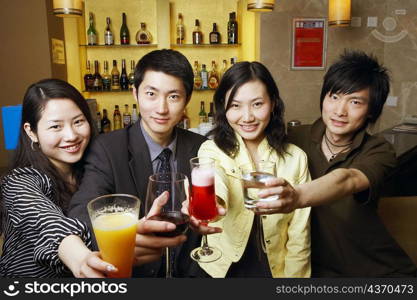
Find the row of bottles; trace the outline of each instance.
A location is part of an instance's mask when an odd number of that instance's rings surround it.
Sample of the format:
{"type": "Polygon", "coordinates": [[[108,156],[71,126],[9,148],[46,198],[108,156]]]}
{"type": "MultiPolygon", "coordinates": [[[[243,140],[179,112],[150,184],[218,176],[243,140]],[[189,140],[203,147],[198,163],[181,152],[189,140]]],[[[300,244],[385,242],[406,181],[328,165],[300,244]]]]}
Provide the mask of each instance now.
{"type": "MultiPolygon", "coordinates": [[[[132,90],[134,86],[134,78],[135,60],[130,60],[130,73],[127,74],[125,59],[122,59],[122,72],[120,73],[117,66],[117,60],[113,60],[113,66],[111,71],[109,74],[109,66],[108,61],[104,60],[104,72],[100,74],[100,63],[96,59],[94,62],[94,73],[92,73],[91,68],[90,61],[87,61],[86,68],[87,70],[84,76],[85,91],[125,91],[132,90]]],[[[228,68],[227,62],[224,58],[220,71],[214,59],[211,63],[211,70],[208,72],[206,64],[199,64],[197,60],[194,63],[194,89],[198,90],[205,89],[216,89],[218,86],[221,78],[228,68]]],[[[230,59],[230,66],[236,63],[236,58],[234,57],[230,59]]]]}
{"type": "Polygon", "coordinates": [[[101,118],[101,113],[97,111],[96,123],[97,121],[97,126],[99,133],[105,133],[127,127],[132,124],[136,122],[139,118],[136,104],[133,104],[132,112],[130,114],[128,104],[125,104],[125,111],[121,115],[118,104],[116,105],[113,113],[113,123],[109,120],[108,116],[107,109],[103,109],[103,115],[101,118]]]}
{"type": "MultiPolygon", "coordinates": [[[[236,19],[236,13],[232,11],[229,15],[229,20],[227,24],[227,44],[238,44],[238,25],[236,19]]],[[[185,27],[183,23],[183,16],[179,12],[176,27],[176,44],[185,44],[185,27]]],[[[200,23],[199,19],[195,19],[195,27],[192,33],[192,43],[196,45],[204,43],[204,38],[203,33],[200,28],[200,23]]],[[[220,44],[222,41],[221,35],[217,28],[217,23],[213,23],[213,28],[209,35],[209,44],[220,44]]]]}
{"type": "MultiPolygon", "coordinates": [[[[199,123],[199,127],[203,127],[201,126],[207,127],[207,126],[211,129],[214,124],[214,103],[210,101],[210,109],[208,113],[206,113],[205,106],[205,102],[201,100],[200,105],[200,110],[198,115],[199,123]]],[[[181,120],[177,125],[179,127],[185,129],[190,129],[190,118],[189,118],[187,113],[187,109],[185,109],[183,116],[181,120]]]]}
{"type": "Polygon", "coordinates": [[[214,123],[214,106],[213,102],[210,102],[210,108],[209,113],[206,113],[205,106],[205,102],[203,101],[200,102],[199,120],[199,124],[206,123],[210,123],[208,124],[213,125],[214,123]]]}
{"type": "MultiPolygon", "coordinates": [[[[94,18],[93,13],[90,12],[89,17],[89,27],[87,31],[87,41],[88,45],[98,45],[99,43],[98,34],[94,24],[94,18]]],[[[140,28],[137,32],[135,37],[137,44],[150,44],[152,40],[152,36],[150,32],[146,28],[146,23],[142,22],[140,24],[140,28]]],[[[120,45],[130,45],[130,35],[129,30],[127,26],[126,19],[126,14],[122,12],[122,24],[120,30],[120,45]]],[[[111,28],[111,22],[110,17],[106,17],[106,27],[104,33],[104,45],[114,45],[115,41],[113,32],[111,28]]]]}
{"type": "MultiPolygon", "coordinates": [[[[115,105],[115,108],[113,112],[113,121],[110,121],[107,109],[103,109],[103,117],[100,112],[97,112],[96,121],[97,128],[99,133],[107,133],[113,130],[117,130],[123,128],[125,128],[138,121],[139,117],[136,104],[133,104],[132,111],[130,114],[128,103],[124,105],[125,109],[122,115],[119,109],[119,105],[115,105]]],[[[208,113],[206,113],[205,106],[205,102],[201,100],[200,104],[199,119],[199,126],[208,126],[211,128],[214,124],[214,106],[213,102],[210,102],[210,109],[208,113]]],[[[185,109],[183,116],[181,120],[176,126],[186,129],[190,129],[190,120],[187,114],[187,110],[185,109]]]]}
{"type": "Polygon", "coordinates": [[[94,63],[94,74],[91,73],[90,61],[87,61],[86,69],[87,69],[86,73],[84,76],[85,91],[117,91],[124,90],[122,91],[132,90],[134,85],[134,74],[135,64],[134,60],[130,60],[130,72],[131,73],[127,74],[126,67],[126,63],[125,59],[122,59],[122,72],[120,73],[117,67],[117,60],[113,60],[113,66],[111,72],[109,73],[108,61],[104,61],[104,72],[100,75],[100,68],[99,61],[95,60],[94,63]]]}
{"type": "MultiPolygon", "coordinates": [[[[219,72],[215,61],[213,60],[211,64],[211,70],[207,71],[206,64],[201,64],[201,69],[198,61],[194,61],[194,89],[198,90],[205,89],[216,89],[218,86],[223,75],[227,71],[228,67],[227,64],[227,60],[223,59],[221,70],[219,72]]],[[[232,57],[230,63],[232,67],[236,62],[236,57],[232,57]]]]}

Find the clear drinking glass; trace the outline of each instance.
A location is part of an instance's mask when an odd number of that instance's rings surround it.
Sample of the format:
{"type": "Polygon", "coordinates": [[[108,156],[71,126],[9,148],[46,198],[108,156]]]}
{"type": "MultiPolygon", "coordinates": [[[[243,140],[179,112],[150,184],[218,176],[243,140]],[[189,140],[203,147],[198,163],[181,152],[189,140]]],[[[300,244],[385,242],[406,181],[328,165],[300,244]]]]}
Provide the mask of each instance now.
{"type": "Polygon", "coordinates": [[[116,278],[127,278],[131,277],[132,268],[134,257],[135,237],[139,214],[139,210],[141,201],[136,196],[125,194],[111,194],[98,197],[90,201],[87,206],[88,211],[98,245],[100,253],[103,259],[118,268],[118,273],[111,273],[110,276],[116,278]]]}
{"type": "Polygon", "coordinates": [[[239,166],[240,171],[241,173],[243,189],[244,197],[244,203],[245,207],[255,212],[260,213],[267,211],[268,210],[263,210],[256,207],[256,203],[260,202],[264,202],[273,201],[278,199],[277,195],[270,196],[265,198],[260,198],[258,194],[262,188],[265,188],[265,182],[270,179],[276,177],[276,164],[273,162],[259,162],[257,166],[250,163],[239,166]]]}
{"type": "MultiPolygon", "coordinates": [[[[148,219],[161,221],[165,221],[173,223],[176,225],[176,229],[169,232],[161,232],[155,233],[155,235],[165,237],[174,237],[185,233],[188,230],[189,216],[181,212],[182,204],[188,197],[188,189],[189,185],[187,176],[181,173],[172,172],[170,173],[158,173],[154,174],[149,177],[146,200],[145,203],[145,211],[147,215],[151,208],[155,199],[165,191],[169,191],[169,198],[166,204],[162,208],[161,212],[156,215],[148,216],[148,219]]],[[[172,266],[170,249],[166,247],[166,278],[172,278],[172,266]]]]}
{"type": "MultiPolygon", "coordinates": [[[[202,225],[208,226],[206,225],[215,219],[218,215],[214,184],[215,168],[215,160],[208,158],[202,158],[196,157],[190,160],[191,168],[191,180],[192,184],[189,211],[190,215],[200,221],[202,225]]],[[[221,257],[222,253],[218,248],[208,246],[207,236],[203,234],[203,245],[193,250],[190,255],[193,260],[204,263],[216,261],[221,257]]]]}
{"type": "MultiPolygon", "coordinates": [[[[259,162],[256,166],[250,163],[239,166],[241,173],[243,189],[244,199],[244,204],[246,208],[251,210],[259,214],[265,213],[269,210],[267,209],[256,208],[256,203],[260,202],[264,202],[273,201],[278,199],[278,195],[275,195],[264,198],[259,197],[258,194],[262,188],[265,188],[265,182],[270,179],[276,177],[276,164],[273,162],[259,162]]],[[[263,229],[263,222],[259,215],[255,215],[255,218],[257,218],[259,223],[258,230],[258,235],[260,239],[261,243],[262,250],[266,253],[266,249],[264,236],[263,229]]]]}

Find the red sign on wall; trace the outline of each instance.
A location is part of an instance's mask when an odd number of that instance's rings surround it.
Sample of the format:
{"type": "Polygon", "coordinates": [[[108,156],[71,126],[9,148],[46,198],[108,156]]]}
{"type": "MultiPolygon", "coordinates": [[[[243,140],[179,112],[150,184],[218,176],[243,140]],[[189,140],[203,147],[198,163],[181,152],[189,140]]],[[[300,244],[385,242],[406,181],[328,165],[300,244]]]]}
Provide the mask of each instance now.
{"type": "Polygon", "coordinates": [[[327,32],[325,19],[302,19],[294,19],[293,22],[292,68],[293,69],[324,69],[326,56],[325,55],[326,36],[327,32]]]}

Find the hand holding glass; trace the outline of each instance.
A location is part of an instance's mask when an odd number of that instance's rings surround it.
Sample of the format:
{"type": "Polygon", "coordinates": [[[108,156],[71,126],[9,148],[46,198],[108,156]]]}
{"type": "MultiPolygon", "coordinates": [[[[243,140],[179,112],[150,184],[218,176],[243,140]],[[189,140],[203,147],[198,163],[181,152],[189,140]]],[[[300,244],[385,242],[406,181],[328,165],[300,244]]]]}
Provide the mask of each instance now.
{"type": "MultiPolygon", "coordinates": [[[[163,192],[168,191],[169,194],[167,202],[163,205],[160,212],[155,215],[148,216],[147,217],[148,219],[153,220],[170,222],[176,225],[176,230],[165,232],[154,232],[155,235],[163,237],[174,237],[185,233],[188,230],[189,216],[181,212],[182,204],[183,201],[187,200],[188,178],[184,174],[173,172],[171,173],[157,173],[149,177],[146,201],[145,206],[145,211],[147,215],[150,211],[154,202],[163,192]]],[[[172,265],[169,248],[166,248],[166,278],[172,278],[172,265]]]]}
{"type": "Polygon", "coordinates": [[[265,188],[265,184],[268,180],[276,177],[276,164],[273,162],[259,162],[257,166],[254,166],[250,163],[239,166],[241,172],[243,188],[244,196],[244,203],[245,207],[255,212],[260,213],[268,211],[256,207],[256,203],[261,202],[265,202],[274,201],[278,199],[278,195],[275,195],[264,198],[260,198],[258,195],[260,191],[260,189],[265,188]]]}
{"type": "Polygon", "coordinates": [[[111,194],[98,197],[89,202],[87,206],[88,211],[98,245],[100,254],[104,260],[114,265],[119,271],[108,276],[118,278],[126,278],[131,277],[132,268],[134,257],[135,239],[139,213],[140,201],[137,197],[126,194],[111,194]]]}
{"type": "MultiPolygon", "coordinates": [[[[189,210],[190,215],[199,220],[203,225],[207,226],[208,223],[216,218],[218,214],[215,191],[214,185],[215,165],[215,160],[208,158],[201,158],[197,157],[190,160],[191,168],[191,177],[192,185],[189,210]]],[[[195,249],[191,252],[191,258],[198,262],[210,262],[218,260],[222,254],[220,250],[214,247],[208,246],[207,236],[203,234],[203,245],[195,249]]]]}

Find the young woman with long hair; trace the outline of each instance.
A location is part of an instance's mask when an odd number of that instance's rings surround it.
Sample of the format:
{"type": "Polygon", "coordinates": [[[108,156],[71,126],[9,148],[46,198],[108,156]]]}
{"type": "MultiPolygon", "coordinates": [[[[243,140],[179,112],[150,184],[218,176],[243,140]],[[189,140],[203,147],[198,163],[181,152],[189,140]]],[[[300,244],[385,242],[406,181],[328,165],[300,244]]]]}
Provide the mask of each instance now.
{"type": "Polygon", "coordinates": [[[1,180],[0,220],[1,224],[0,230],[4,235],[3,251],[0,260],[0,276],[9,277],[54,277],[71,275],[70,271],[77,277],[101,277],[115,268],[100,259],[98,252],[92,252],[87,248],[91,243],[91,236],[87,226],[79,220],[65,216],[69,200],[80,182],[82,173],[82,157],[89,143],[94,127],[88,106],[82,95],[71,85],[61,80],[53,79],[45,79],[33,84],[27,89],[23,102],[19,142],[10,170],[1,180]]]}
{"type": "Polygon", "coordinates": [[[200,263],[200,267],[212,277],[310,277],[310,241],[309,208],[303,208],[287,214],[277,214],[272,211],[253,211],[245,208],[240,170],[242,165],[250,164],[253,170],[264,162],[273,162],[280,180],[293,184],[310,181],[306,155],[300,148],[286,142],[285,124],[283,119],[284,105],[272,76],[265,66],[257,62],[240,62],[231,67],[224,75],[214,96],[215,109],[215,126],[212,132],[213,139],[203,143],[198,153],[198,157],[208,157],[216,160],[216,172],[215,189],[217,197],[223,204],[227,211],[226,215],[210,226],[222,228],[222,233],[208,235],[209,245],[220,249],[223,255],[219,260],[208,263],[200,263]]]}

